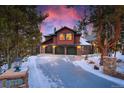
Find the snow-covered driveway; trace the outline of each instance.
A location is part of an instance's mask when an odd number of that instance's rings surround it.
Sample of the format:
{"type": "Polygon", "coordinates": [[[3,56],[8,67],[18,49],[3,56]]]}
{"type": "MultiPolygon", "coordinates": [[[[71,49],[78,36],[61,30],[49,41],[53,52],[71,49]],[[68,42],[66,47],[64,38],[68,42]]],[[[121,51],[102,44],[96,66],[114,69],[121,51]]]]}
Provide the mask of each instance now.
{"type": "MultiPolygon", "coordinates": [[[[95,87],[107,87],[105,88],[112,87],[119,87],[118,85],[114,83],[103,78],[97,76],[91,73],[84,70],[80,67],[73,65],[71,61],[68,59],[72,59],[71,58],[69,55],[68,57],[63,55],[63,56],[42,55],[41,55],[37,57],[32,58],[35,59],[33,64],[29,62],[29,87],[59,87],[72,88],[76,88],[95,87]]],[[[32,60],[33,59],[29,60],[32,61],[32,60]]]]}

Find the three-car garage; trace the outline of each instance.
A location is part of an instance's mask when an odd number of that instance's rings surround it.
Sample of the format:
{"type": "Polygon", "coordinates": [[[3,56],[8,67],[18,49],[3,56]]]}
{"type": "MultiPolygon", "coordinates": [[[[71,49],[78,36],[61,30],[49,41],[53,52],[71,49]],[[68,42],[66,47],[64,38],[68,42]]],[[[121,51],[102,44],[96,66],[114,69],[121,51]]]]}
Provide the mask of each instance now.
{"type": "MultiPolygon", "coordinates": [[[[62,54],[65,55],[63,54],[70,55],[77,55],[77,50],[76,46],[56,46],[55,49],[55,54],[62,54]]],[[[45,49],[45,53],[48,53],[53,54],[53,50],[54,52],[52,45],[48,45],[50,46],[46,46],[45,49]]]]}

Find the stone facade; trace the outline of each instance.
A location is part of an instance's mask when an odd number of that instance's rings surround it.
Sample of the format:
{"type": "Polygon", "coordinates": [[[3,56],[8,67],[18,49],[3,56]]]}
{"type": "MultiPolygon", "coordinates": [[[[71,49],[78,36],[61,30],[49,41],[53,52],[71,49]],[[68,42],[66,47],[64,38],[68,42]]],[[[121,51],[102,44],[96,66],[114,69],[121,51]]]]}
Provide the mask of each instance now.
{"type": "Polygon", "coordinates": [[[109,75],[112,76],[122,79],[124,79],[124,74],[116,71],[116,66],[117,68],[116,60],[117,62],[116,58],[111,58],[106,56],[105,58],[104,56],[103,62],[104,60],[103,65],[103,69],[104,73],[109,75]]]}
{"type": "Polygon", "coordinates": [[[105,74],[111,75],[115,73],[116,71],[116,58],[112,58],[105,56],[103,59],[104,63],[103,61],[103,70],[105,74]]]}
{"type": "Polygon", "coordinates": [[[81,55],[81,51],[82,53],[81,48],[82,47],[78,48],[77,49],[77,55],[81,55]]]}

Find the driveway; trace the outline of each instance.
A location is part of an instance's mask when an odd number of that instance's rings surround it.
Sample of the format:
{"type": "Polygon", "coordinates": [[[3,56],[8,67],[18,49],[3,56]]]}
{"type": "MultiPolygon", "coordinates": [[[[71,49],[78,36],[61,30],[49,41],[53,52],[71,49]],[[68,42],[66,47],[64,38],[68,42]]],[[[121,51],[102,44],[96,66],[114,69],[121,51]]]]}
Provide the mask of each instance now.
{"type": "MultiPolygon", "coordinates": [[[[57,87],[74,88],[107,88],[114,87],[118,87],[120,86],[116,84],[103,78],[97,76],[89,72],[88,72],[81,68],[72,64],[73,63],[69,60],[67,60],[67,55],[66,57],[64,56],[47,56],[49,57],[43,56],[43,57],[39,57],[39,58],[35,60],[36,65],[37,69],[42,71],[42,74],[48,78],[49,78],[50,83],[51,82],[53,82],[57,85],[55,86],[53,85],[52,87],[57,87]]],[[[72,59],[69,55],[68,58],[68,59],[72,59]]],[[[35,75],[35,73],[31,73],[34,75],[35,75]]],[[[33,77],[30,77],[30,80],[32,80],[31,78],[33,77]]],[[[32,69],[33,71],[33,66],[32,69]]],[[[30,71],[29,73],[31,74],[30,71]]]]}

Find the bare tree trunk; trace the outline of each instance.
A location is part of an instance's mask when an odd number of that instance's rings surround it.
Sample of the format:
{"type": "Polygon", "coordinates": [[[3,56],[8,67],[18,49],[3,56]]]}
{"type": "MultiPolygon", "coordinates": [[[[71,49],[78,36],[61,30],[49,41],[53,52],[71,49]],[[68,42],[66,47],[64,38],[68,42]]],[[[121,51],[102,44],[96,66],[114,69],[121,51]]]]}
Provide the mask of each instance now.
{"type": "Polygon", "coordinates": [[[103,65],[103,58],[104,56],[108,56],[108,51],[106,47],[104,50],[104,47],[101,51],[101,56],[100,65],[103,65]]]}
{"type": "Polygon", "coordinates": [[[122,55],[124,55],[124,45],[122,45],[122,55]]]}

